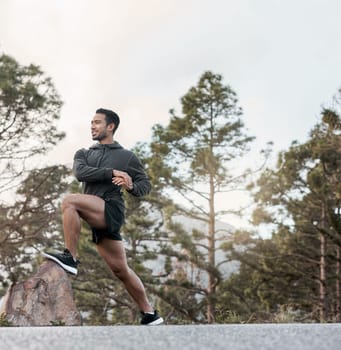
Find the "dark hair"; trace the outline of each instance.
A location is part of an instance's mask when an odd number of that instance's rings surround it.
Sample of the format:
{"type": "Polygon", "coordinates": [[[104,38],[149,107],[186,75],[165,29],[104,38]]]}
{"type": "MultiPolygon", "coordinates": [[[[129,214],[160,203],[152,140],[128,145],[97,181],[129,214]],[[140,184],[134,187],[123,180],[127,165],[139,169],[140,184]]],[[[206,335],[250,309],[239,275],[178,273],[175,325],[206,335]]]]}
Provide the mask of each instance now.
{"type": "Polygon", "coordinates": [[[105,115],[106,125],[113,123],[115,124],[115,128],[113,130],[113,134],[115,133],[120,123],[120,119],[119,117],[114,111],[102,108],[100,108],[96,110],[96,113],[103,114],[105,115]]]}

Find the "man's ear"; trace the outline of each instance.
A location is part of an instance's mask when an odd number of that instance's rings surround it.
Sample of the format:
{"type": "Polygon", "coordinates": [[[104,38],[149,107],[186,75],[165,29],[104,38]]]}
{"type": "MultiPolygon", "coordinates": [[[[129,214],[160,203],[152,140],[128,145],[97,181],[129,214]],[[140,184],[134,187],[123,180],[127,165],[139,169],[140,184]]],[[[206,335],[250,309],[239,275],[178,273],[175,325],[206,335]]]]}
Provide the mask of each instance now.
{"type": "Polygon", "coordinates": [[[114,131],[116,127],[114,123],[110,123],[107,127],[109,130],[110,131],[114,132],[112,131],[114,131]]]}

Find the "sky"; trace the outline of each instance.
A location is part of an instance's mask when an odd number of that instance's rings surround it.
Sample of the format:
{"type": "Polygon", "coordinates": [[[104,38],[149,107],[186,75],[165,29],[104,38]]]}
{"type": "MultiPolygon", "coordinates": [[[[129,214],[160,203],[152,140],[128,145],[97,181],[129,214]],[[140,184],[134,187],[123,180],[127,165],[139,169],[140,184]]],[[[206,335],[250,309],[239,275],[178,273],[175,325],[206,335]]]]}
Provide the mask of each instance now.
{"type": "MultiPolygon", "coordinates": [[[[309,131],[318,121],[322,105],[331,101],[333,96],[341,87],[341,47],[339,43],[341,36],[341,2],[337,0],[171,0],[125,0],[0,0],[0,49],[24,65],[32,63],[39,65],[47,75],[51,77],[64,103],[58,127],[68,135],[42,162],[71,164],[74,152],[78,149],[92,144],[90,136],[90,121],[96,109],[102,107],[115,110],[121,116],[121,124],[115,138],[126,148],[132,147],[139,141],[150,141],[152,126],[158,123],[167,124],[171,107],[181,112],[180,99],[207,69],[223,75],[225,84],[229,84],[237,94],[244,113],[242,117],[249,134],[257,137],[248,162],[257,163],[259,150],[269,141],[274,141],[274,153],[287,148],[294,139],[302,142],[308,137],[309,131]]],[[[218,204],[222,208],[236,199],[232,197],[221,197],[218,204]]],[[[238,220],[228,219],[231,224],[238,224],[238,220]]]]}

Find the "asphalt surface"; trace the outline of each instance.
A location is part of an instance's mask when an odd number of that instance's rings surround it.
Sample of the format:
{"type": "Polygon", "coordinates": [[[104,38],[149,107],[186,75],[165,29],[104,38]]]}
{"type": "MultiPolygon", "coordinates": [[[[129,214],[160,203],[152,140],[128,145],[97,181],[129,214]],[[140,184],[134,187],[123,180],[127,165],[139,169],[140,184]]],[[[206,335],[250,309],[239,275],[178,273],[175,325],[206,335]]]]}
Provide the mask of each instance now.
{"type": "Polygon", "coordinates": [[[119,349],[128,350],[132,349],[161,350],[213,349],[260,350],[264,349],[279,350],[287,349],[293,350],[297,349],[302,350],[341,350],[341,324],[274,324],[258,325],[249,325],[197,325],[175,326],[158,326],[154,327],[142,326],[81,327],[8,327],[0,327],[0,350],[7,350],[58,350],[98,349],[109,350],[119,349]]]}

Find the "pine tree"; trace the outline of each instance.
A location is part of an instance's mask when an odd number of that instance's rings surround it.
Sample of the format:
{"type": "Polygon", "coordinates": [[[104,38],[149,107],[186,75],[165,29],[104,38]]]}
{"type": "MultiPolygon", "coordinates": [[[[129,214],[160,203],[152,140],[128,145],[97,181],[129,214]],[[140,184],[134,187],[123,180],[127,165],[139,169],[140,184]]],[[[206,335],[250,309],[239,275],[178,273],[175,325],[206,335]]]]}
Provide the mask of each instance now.
{"type": "Polygon", "coordinates": [[[64,137],[64,133],[58,131],[56,125],[60,115],[60,110],[62,103],[58,94],[51,80],[38,66],[31,64],[27,66],[22,66],[12,57],[5,55],[0,55],[0,62],[0,177],[0,192],[16,186],[23,177],[18,176],[23,174],[27,168],[28,160],[35,156],[44,154],[54,145],[64,137]]]}
{"type": "MultiPolygon", "coordinates": [[[[245,177],[245,173],[236,177],[231,170],[233,162],[248,150],[248,145],[254,139],[245,134],[243,122],[240,118],[242,114],[241,108],[237,104],[236,94],[229,85],[223,85],[222,76],[208,71],[201,76],[197,85],[193,87],[181,98],[182,110],[182,116],[177,116],[174,110],[171,111],[171,120],[167,126],[156,125],[153,130],[153,139],[151,145],[152,159],[150,170],[154,177],[158,177],[161,190],[165,193],[171,193],[181,197],[186,204],[178,205],[174,214],[179,214],[199,220],[202,224],[201,228],[187,233],[173,219],[168,225],[171,243],[164,246],[164,253],[184,262],[194,275],[199,276],[200,281],[193,280],[185,282],[187,290],[191,292],[193,301],[200,299],[201,308],[206,305],[206,316],[197,312],[194,318],[198,320],[204,318],[210,323],[214,322],[215,316],[216,291],[221,281],[221,276],[216,260],[216,253],[219,248],[219,239],[224,239],[223,235],[218,235],[216,227],[216,220],[220,213],[216,209],[216,196],[220,193],[234,190],[245,177]]],[[[225,238],[229,233],[225,232],[225,238]]]]}
{"type": "MultiPolygon", "coordinates": [[[[288,282],[289,287],[301,288],[302,293],[299,298],[293,300],[303,309],[308,305],[313,318],[323,322],[327,320],[338,320],[340,316],[340,264],[339,260],[340,248],[340,193],[341,167],[341,126],[339,114],[336,109],[328,109],[324,108],[322,112],[322,120],[312,129],[309,140],[304,143],[293,142],[289,150],[280,154],[276,170],[267,169],[259,179],[255,198],[258,203],[258,208],[254,214],[255,221],[259,223],[270,223],[274,225],[273,237],[281,233],[285,235],[285,241],[281,242],[288,250],[282,250],[281,261],[288,266],[295,269],[295,276],[282,270],[281,274],[283,279],[288,282]],[[285,242],[290,242],[290,248],[285,242]]],[[[269,271],[274,274],[279,272],[278,265],[269,271]]],[[[281,288],[278,284],[274,288],[281,288]]]]}
{"type": "Polygon", "coordinates": [[[69,185],[68,179],[70,172],[65,166],[52,166],[41,169],[32,170],[28,176],[24,179],[17,190],[17,201],[12,205],[3,205],[0,209],[0,215],[2,219],[0,223],[0,266],[5,272],[3,280],[6,287],[9,281],[15,282],[23,278],[27,273],[31,272],[36,263],[35,257],[39,252],[43,248],[55,247],[56,242],[61,242],[60,196],[65,192],[69,185]]]}
{"type": "Polygon", "coordinates": [[[39,156],[43,155],[54,145],[64,137],[64,133],[58,131],[56,125],[60,115],[60,110],[62,103],[52,81],[38,66],[31,64],[27,66],[20,65],[15,59],[7,55],[0,55],[0,193],[8,192],[1,198],[0,209],[0,278],[6,288],[9,281],[14,282],[25,275],[30,269],[31,264],[34,264],[36,252],[43,246],[50,245],[58,235],[60,222],[58,218],[59,198],[66,188],[69,170],[62,166],[54,166],[42,168],[35,168],[39,156]],[[10,193],[15,200],[9,201],[10,193]]]}

